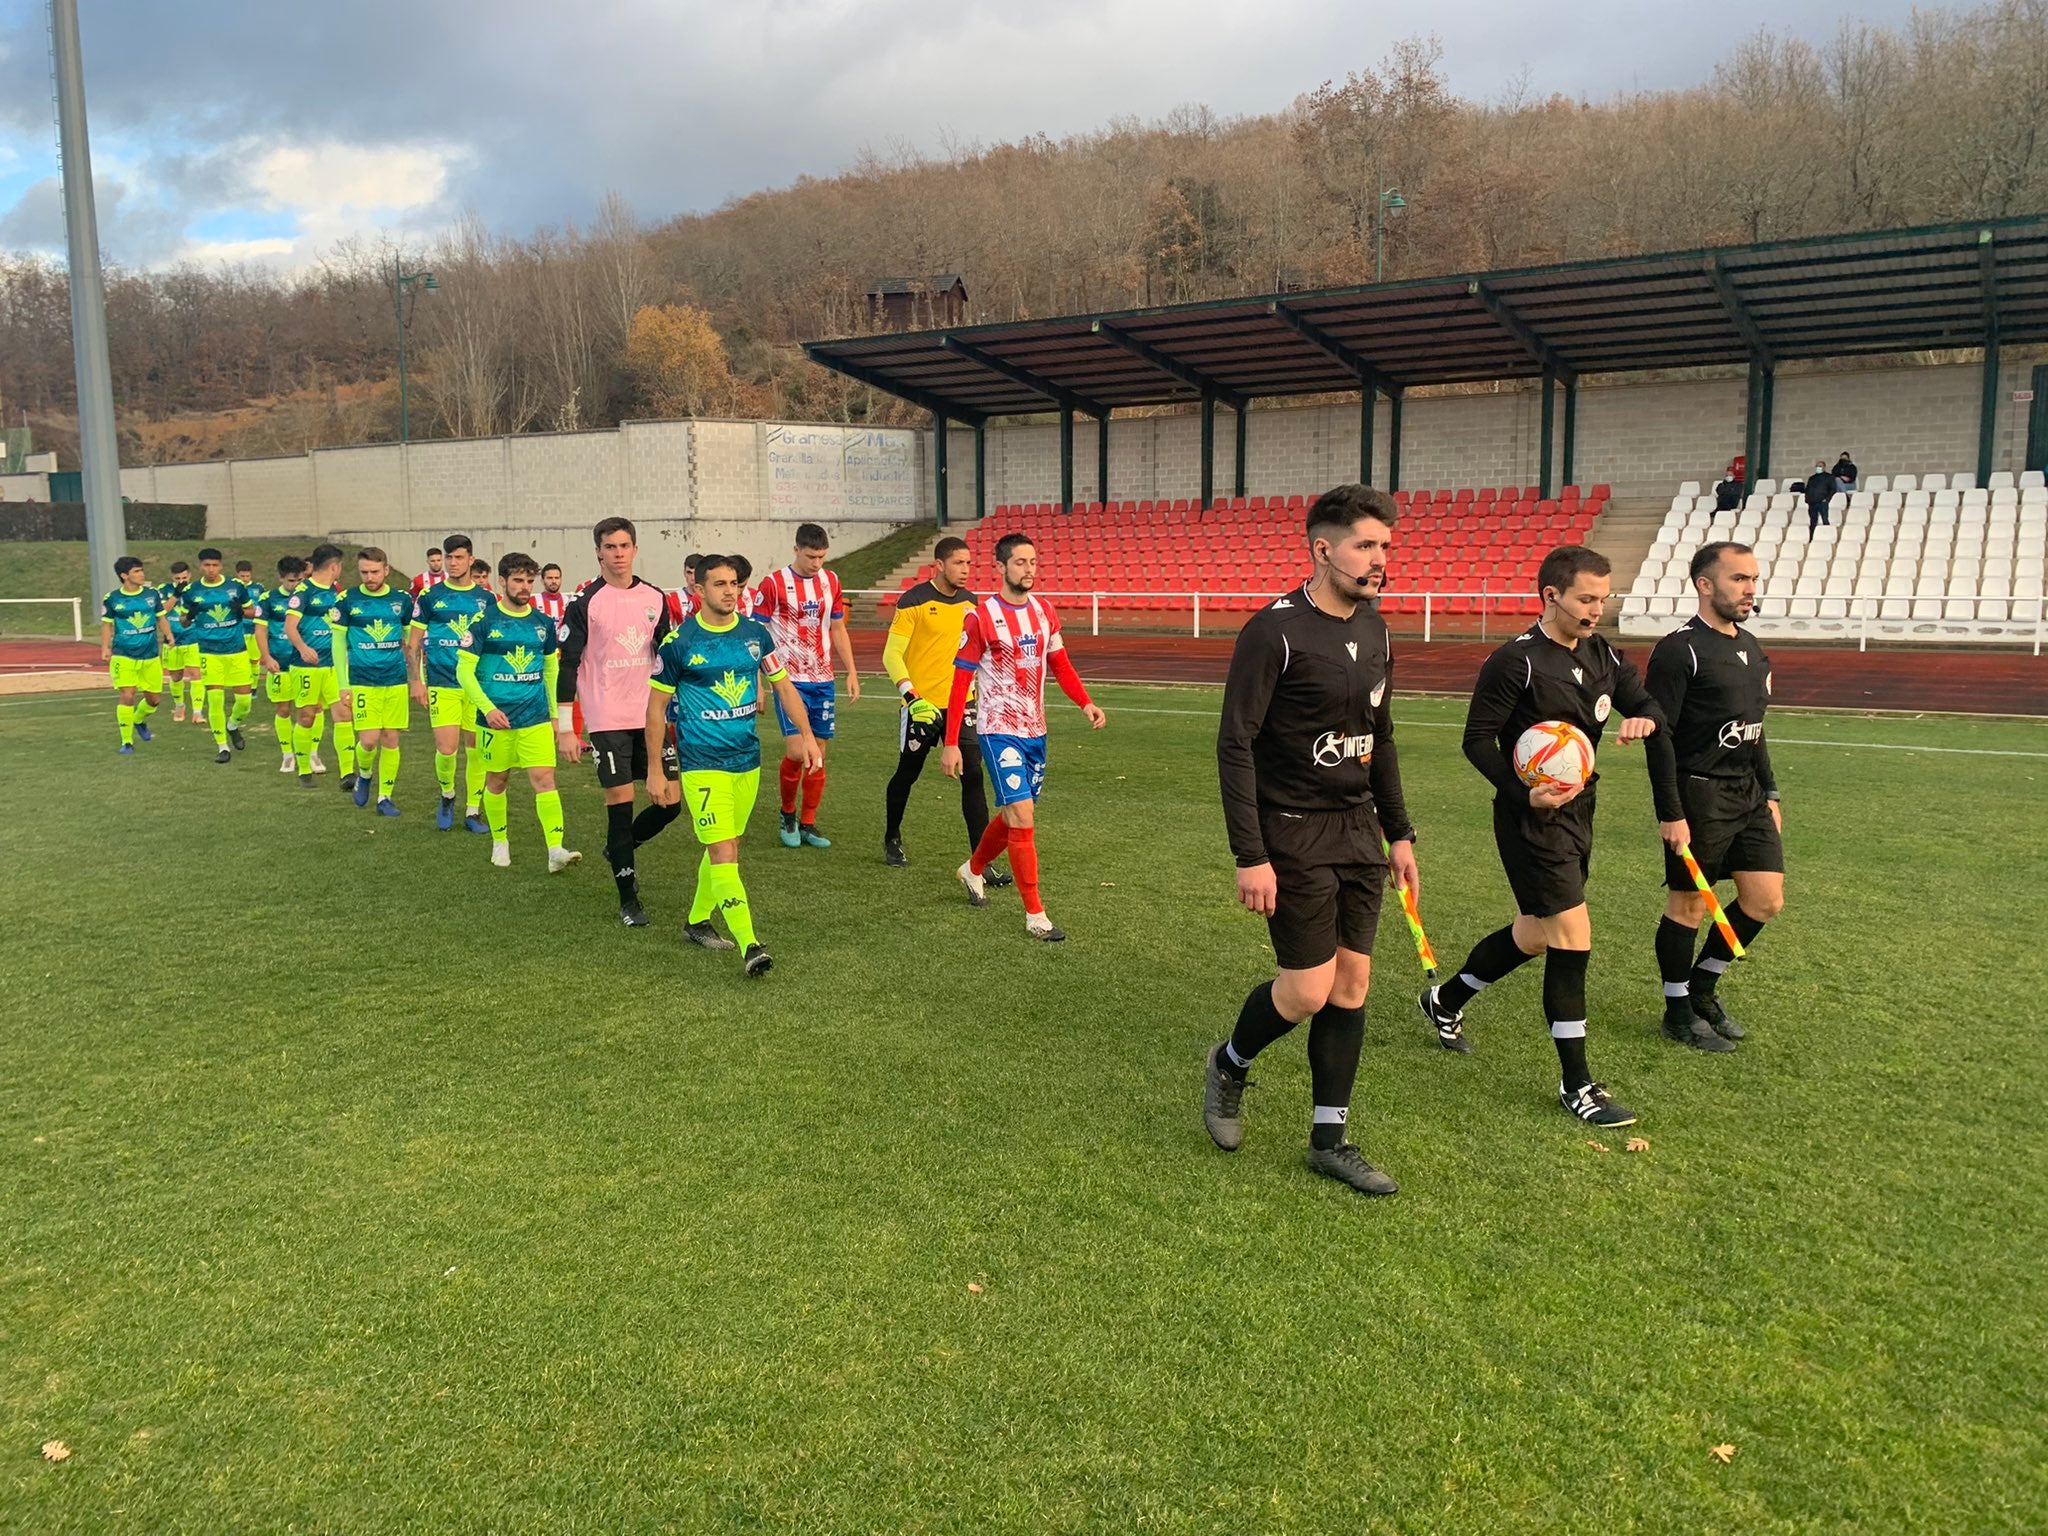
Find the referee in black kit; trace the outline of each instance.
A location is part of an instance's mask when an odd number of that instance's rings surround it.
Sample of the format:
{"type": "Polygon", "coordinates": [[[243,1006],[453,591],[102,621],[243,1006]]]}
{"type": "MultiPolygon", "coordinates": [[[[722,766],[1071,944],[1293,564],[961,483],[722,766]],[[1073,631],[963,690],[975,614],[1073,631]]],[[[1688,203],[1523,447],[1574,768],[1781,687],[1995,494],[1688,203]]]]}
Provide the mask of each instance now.
{"type": "Polygon", "coordinates": [[[1366,1195],[1391,1195],[1398,1187],[1345,1139],[1361,1048],[1373,942],[1389,872],[1413,888],[1418,876],[1395,752],[1389,694],[1392,664],[1388,630],[1373,602],[1383,584],[1396,510],[1386,493],[1354,483],[1325,492],[1308,511],[1306,531],[1314,576],[1251,617],[1237,638],[1225,690],[1218,744],[1221,790],[1240,903],[1267,918],[1278,974],[1251,991],[1231,1035],[1208,1053],[1203,1108],[1207,1130],[1219,1148],[1236,1151],[1243,1137],[1242,1101],[1249,1067],[1261,1050],[1306,1020],[1314,1100],[1307,1166],[1366,1195]]]}
{"type": "Polygon", "coordinates": [[[1494,651],[1479,671],[1462,741],[1466,756],[1496,788],[1493,817],[1496,844],[1518,907],[1515,921],[1480,940],[1453,979],[1421,993],[1420,1007],[1446,1049],[1469,1050],[1462,1028],[1463,1010],[1473,996],[1537,955],[1545,955],[1544,1006],[1561,1067],[1559,1099],[1565,1109],[1587,1123],[1606,1128],[1633,1124],[1636,1118],[1591,1077],[1586,1058],[1586,980],[1592,932],[1585,891],[1590,862],[1597,772],[1584,786],[1531,788],[1517,776],[1511,759],[1519,736],[1538,722],[1560,720],[1577,726],[1596,747],[1611,712],[1621,710],[1620,742],[1646,741],[1660,835],[1670,842],[1683,838],[1683,813],[1676,785],[1675,760],[1662,712],[1634,670],[1596,630],[1610,591],[1610,562],[1590,547],[1567,545],[1551,550],[1538,569],[1543,611],[1536,625],[1494,651]]]}
{"type": "MultiPolygon", "coordinates": [[[[1688,571],[1699,606],[1696,615],[1654,647],[1647,669],[1647,686],[1668,720],[1679,773],[1684,836],[1709,882],[1733,878],[1736,898],[1727,911],[1728,921],[1745,951],[1784,904],[1784,864],[1779,796],[1763,732],[1772,679],[1770,661],[1754,635],[1740,626],[1753,610],[1760,567],[1749,545],[1716,541],[1697,550],[1688,571]]],[[[1702,1050],[1728,1052],[1745,1033],[1718,1001],[1716,987],[1734,955],[1715,926],[1694,963],[1694,945],[1709,908],[1679,856],[1667,845],[1665,863],[1668,897],[1654,942],[1666,1008],[1662,1029],[1670,1038],[1702,1050]]]]}

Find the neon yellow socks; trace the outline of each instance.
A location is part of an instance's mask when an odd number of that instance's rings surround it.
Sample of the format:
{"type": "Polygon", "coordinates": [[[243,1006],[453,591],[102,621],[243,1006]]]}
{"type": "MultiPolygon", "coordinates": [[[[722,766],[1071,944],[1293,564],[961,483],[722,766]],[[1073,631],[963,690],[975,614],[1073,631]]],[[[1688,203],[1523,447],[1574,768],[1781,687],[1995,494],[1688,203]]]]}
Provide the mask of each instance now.
{"type": "Polygon", "coordinates": [[[135,722],[140,725],[153,713],[158,706],[152,702],[147,695],[140,696],[135,707],[135,722]]]}
{"type": "Polygon", "coordinates": [[[752,922],[748,898],[736,863],[709,865],[715,908],[723,913],[732,938],[743,950],[757,942],[752,922]]]}
{"type": "Polygon", "coordinates": [[[502,842],[507,840],[508,815],[507,796],[505,792],[492,792],[485,788],[482,797],[483,810],[494,841],[502,842]]]}
{"type": "Polygon", "coordinates": [[[135,739],[134,726],[136,715],[136,706],[117,702],[116,711],[120,739],[123,745],[133,745],[135,739]]]}
{"type": "Polygon", "coordinates": [[[358,772],[358,762],[355,748],[356,734],[352,723],[336,720],[333,725],[334,741],[337,754],[337,770],[344,777],[358,772]]]}
{"type": "Polygon", "coordinates": [[[391,798],[400,767],[401,750],[396,744],[381,748],[377,755],[378,785],[378,795],[381,800],[391,798]]]}
{"type": "Polygon", "coordinates": [[[216,687],[205,690],[207,718],[214,738],[218,746],[226,747],[229,724],[224,690],[216,687]]]}
{"type": "Polygon", "coordinates": [[[229,722],[231,727],[238,727],[247,719],[253,708],[253,693],[238,693],[233,695],[229,722]]]}
{"type": "Polygon", "coordinates": [[[707,851],[701,855],[695,891],[687,920],[693,924],[702,922],[708,919],[713,909],[713,884],[711,876],[712,865],[707,851]]]}
{"type": "Polygon", "coordinates": [[[435,774],[440,798],[452,799],[455,793],[456,781],[457,755],[453,753],[443,753],[437,750],[434,755],[435,774]]]}
{"type": "Polygon", "coordinates": [[[547,847],[552,850],[563,847],[564,831],[564,821],[559,791],[536,792],[535,799],[536,812],[542,828],[547,847]]]}
{"type": "Polygon", "coordinates": [[[479,743],[473,739],[465,743],[463,749],[467,795],[466,807],[468,814],[474,815],[478,812],[483,794],[486,774],[479,743]]]}

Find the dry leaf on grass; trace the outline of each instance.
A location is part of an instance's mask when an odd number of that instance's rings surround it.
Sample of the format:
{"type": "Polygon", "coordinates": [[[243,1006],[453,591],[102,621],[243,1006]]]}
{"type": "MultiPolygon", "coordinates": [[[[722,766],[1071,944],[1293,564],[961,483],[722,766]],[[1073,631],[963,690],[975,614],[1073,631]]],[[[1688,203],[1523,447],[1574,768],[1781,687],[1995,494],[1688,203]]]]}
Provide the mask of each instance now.
{"type": "Polygon", "coordinates": [[[967,1289],[970,1294],[979,1295],[984,1293],[984,1288],[979,1282],[968,1282],[967,1289]]]}
{"type": "Polygon", "coordinates": [[[1716,1460],[1724,1465],[1731,1463],[1736,1454],[1736,1447],[1732,1444],[1721,1444],[1710,1448],[1710,1455],[1716,1460]]]}
{"type": "Polygon", "coordinates": [[[1627,1141],[1625,1150],[1630,1153],[1647,1152],[1650,1148],[1650,1142],[1645,1138],[1638,1136],[1632,1136],[1627,1141]]]}
{"type": "Polygon", "coordinates": [[[1596,1140],[1587,1140],[1586,1145],[1597,1152],[1604,1154],[1609,1153],[1611,1149],[1604,1144],[1596,1140]]]}
{"type": "Polygon", "coordinates": [[[41,1453],[45,1460],[52,1462],[61,1462],[73,1455],[71,1450],[62,1440],[48,1440],[41,1445],[41,1453]]]}

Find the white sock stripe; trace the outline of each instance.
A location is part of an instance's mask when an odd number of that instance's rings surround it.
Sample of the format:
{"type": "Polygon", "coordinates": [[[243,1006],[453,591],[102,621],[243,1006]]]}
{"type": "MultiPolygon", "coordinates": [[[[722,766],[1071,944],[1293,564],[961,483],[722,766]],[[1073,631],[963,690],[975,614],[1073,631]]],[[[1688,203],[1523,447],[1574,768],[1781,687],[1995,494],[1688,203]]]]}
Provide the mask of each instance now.
{"type": "Polygon", "coordinates": [[[1703,957],[1698,963],[1698,968],[1717,975],[1724,974],[1729,967],[1730,961],[1719,957],[1703,957]]]}
{"type": "Polygon", "coordinates": [[[1315,1105],[1313,1111],[1313,1124],[1333,1124],[1342,1125],[1348,1123],[1348,1106],[1335,1106],[1315,1105]]]}
{"type": "Polygon", "coordinates": [[[1570,1020],[1568,1021],[1552,1021],[1550,1025],[1550,1033],[1553,1039],[1583,1039],[1587,1033],[1587,1020],[1570,1020]]]}
{"type": "Polygon", "coordinates": [[[1241,1069],[1247,1069],[1252,1064],[1251,1060],[1240,1056],[1235,1050],[1232,1042],[1226,1041],[1224,1045],[1224,1053],[1228,1060],[1241,1069]]]}
{"type": "Polygon", "coordinates": [[[1680,998],[1689,996],[1690,990],[1689,981],[1683,981],[1673,982],[1667,981],[1662,983],[1663,995],[1667,998],[1680,998]]]}
{"type": "Polygon", "coordinates": [[[1458,980],[1464,985],[1476,993],[1485,990],[1491,983],[1466,972],[1459,975],[1458,980]]]}

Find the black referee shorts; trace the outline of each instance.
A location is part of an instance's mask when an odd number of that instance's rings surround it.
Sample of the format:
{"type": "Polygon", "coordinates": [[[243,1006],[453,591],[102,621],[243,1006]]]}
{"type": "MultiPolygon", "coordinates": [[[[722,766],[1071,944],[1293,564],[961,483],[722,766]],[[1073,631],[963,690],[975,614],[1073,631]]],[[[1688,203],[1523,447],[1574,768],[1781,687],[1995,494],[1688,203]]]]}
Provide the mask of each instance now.
{"type": "MultiPolygon", "coordinates": [[[[1735,778],[1681,774],[1680,795],[1690,832],[1690,848],[1709,882],[1722,880],[1740,872],[1784,872],[1783,843],[1761,784],[1753,774],[1735,778]]],[[[1683,861],[1667,847],[1664,854],[1667,886],[1671,891],[1690,892],[1697,890],[1683,861]]]]}
{"type": "MultiPolygon", "coordinates": [[[[591,732],[588,738],[592,747],[600,785],[607,789],[644,781],[648,771],[645,731],[614,730],[591,732]]],[[[672,778],[678,777],[676,749],[672,730],[663,747],[663,763],[667,775],[672,778]]]]}
{"type": "Polygon", "coordinates": [[[1370,805],[1331,811],[1261,810],[1261,829],[1277,886],[1276,910],[1268,920],[1270,938],[1280,968],[1294,970],[1314,968],[1332,960],[1340,948],[1371,955],[1388,878],[1388,861],[1380,845],[1380,827],[1370,805]]]}
{"type": "Polygon", "coordinates": [[[1540,810],[1496,796],[1492,819],[1497,849],[1520,914],[1541,918],[1556,916],[1584,903],[1590,863],[1595,791],[1590,786],[1575,799],[1556,810],[1540,810]]]}

